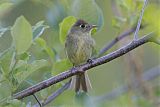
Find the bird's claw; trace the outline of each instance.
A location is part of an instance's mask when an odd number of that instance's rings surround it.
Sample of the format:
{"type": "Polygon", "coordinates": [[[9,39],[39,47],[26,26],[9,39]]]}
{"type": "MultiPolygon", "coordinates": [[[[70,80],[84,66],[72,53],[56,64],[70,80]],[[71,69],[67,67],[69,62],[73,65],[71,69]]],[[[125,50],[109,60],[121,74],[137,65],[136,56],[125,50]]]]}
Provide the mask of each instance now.
{"type": "Polygon", "coordinates": [[[93,60],[92,59],[88,59],[87,62],[91,64],[92,64],[93,60]]]}

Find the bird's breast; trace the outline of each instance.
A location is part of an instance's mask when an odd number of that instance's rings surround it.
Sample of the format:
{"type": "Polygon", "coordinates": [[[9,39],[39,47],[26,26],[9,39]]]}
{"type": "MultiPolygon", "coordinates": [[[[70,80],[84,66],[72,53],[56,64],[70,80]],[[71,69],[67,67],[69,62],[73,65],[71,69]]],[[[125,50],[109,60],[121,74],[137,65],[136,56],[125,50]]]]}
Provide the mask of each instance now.
{"type": "Polygon", "coordinates": [[[83,37],[74,37],[74,40],[71,42],[70,43],[71,45],[69,46],[72,46],[72,50],[67,50],[71,52],[66,52],[70,55],[68,55],[70,60],[72,60],[70,61],[76,65],[86,62],[91,56],[92,52],[92,46],[93,48],[92,44],[93,40],[91,37],[85,36],[81,36],[83,37]]]}

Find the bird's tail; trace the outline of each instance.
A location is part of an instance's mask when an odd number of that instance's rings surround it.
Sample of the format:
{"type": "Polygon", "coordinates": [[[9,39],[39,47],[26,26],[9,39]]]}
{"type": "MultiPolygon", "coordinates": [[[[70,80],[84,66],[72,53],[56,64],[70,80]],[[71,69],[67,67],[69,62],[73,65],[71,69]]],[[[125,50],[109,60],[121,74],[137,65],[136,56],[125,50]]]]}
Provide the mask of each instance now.
{"type": "Polygon", "coordinates": [[[88,89],[89,91],[92,87],[87,73],[83,73],[72,77],[72,79],[71,83],[70,88],[75,90],[75,92],[79,92],[81,90],[85,91],[83,92],[88,92],[88,89]]]}

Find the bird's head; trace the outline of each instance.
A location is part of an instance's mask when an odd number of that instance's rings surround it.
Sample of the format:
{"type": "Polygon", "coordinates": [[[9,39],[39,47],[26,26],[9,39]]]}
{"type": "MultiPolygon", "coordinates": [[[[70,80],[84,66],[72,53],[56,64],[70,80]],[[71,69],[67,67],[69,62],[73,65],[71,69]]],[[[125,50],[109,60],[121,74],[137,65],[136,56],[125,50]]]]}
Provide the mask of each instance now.
{"type": "Polygon", "coordinates": [[[71,30],[72,32],[76,32],[89,33],[92,29],[98,27],[96,25],[92,25],[81,19],[79,19],[79,21],[78,19],[72,27],[71,30]]]}

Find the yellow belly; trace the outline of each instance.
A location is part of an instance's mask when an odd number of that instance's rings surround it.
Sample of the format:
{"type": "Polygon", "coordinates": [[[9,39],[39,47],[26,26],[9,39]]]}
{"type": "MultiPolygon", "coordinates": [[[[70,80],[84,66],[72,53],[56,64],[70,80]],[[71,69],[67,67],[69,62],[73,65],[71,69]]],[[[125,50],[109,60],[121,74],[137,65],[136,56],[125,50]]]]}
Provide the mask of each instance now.
{"type": "Polygon", "coordinates": [[[79,40],[77,44],[78,46],[77,45],[77,50],[73,53],[70,59],[72,63],[74,63],[76,65],[84,63],[91,57],[92,52],[92,48],[89,43],[85,40],[79,40]]]}

